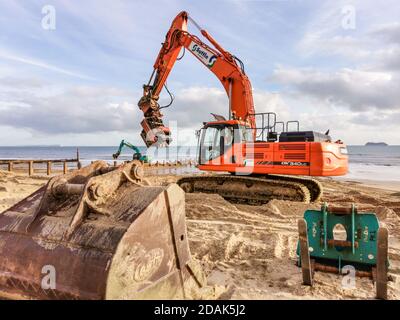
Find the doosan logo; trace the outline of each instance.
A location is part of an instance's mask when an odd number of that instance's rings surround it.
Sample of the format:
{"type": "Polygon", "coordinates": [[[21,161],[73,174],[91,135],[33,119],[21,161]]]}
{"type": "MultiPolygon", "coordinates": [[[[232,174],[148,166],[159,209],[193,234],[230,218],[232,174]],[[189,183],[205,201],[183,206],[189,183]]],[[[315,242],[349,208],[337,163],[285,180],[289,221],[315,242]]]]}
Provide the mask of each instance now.
{"type": "Polygon", "coordinates": [[[193,42],[190,45],[190,49],[206,66],[210,68],[215,64],[217,57],[216,55],[206,49],[205,49],[201,47],[197,44],[193,42]]]}

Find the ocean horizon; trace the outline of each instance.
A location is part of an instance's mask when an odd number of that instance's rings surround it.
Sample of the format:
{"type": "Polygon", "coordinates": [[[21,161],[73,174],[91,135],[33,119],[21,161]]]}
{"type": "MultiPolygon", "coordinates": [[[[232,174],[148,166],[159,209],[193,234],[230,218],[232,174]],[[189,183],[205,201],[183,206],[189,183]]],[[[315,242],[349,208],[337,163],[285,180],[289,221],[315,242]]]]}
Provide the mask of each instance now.
{"type": "MultiPolygon", "coordinates": [[[[362,179],[386,181],[400,181],[400,149],[400,145],[379,146],[349,145],[349,172],[345,177],[348,179],[362,179]]],[[[101,160],[109,162],[115,161],[111,155],[117,151],[118,146],[76,146],[44,145],[40,146],[34,145],[26,146],[0,146],[0,159],[67,159],[76,158],[76,153],[79,149],[79,154],[82,165],[86,165],[95,160],[101,160]]],[[[168,148],[147,148],[143,146],[138,146],[139,150],[144,154],[149,156],[152,162],[161,161],[176,161],[195,160],[197,156],[197,146],[171,146],[168,148]]],[[[118,159],[120,161],[124,161],[132,159],[133,151],[125,148],[118,159]]]]}

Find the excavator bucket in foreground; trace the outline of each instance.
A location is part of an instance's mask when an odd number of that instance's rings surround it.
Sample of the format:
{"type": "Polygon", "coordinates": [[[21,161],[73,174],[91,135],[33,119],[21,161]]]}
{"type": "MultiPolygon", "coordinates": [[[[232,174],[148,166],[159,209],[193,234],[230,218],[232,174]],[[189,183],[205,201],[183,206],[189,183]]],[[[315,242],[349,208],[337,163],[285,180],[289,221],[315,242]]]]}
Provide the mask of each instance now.
{"type": "Polygon", "coordinates": [[[186,231],[184,193],[177,185],[173,184],[166,187],[150,186],[143,180],[143,169],[139,163],[134,161],[118,167],[109,167],[106,162],[98,161],[86,167],[68,174],[54,177],[43,187],[9,209],[0,214],[0,298],[15,299],[180,299],[198,298],[205,281],[201,271],[191,258],[186,231]]]}

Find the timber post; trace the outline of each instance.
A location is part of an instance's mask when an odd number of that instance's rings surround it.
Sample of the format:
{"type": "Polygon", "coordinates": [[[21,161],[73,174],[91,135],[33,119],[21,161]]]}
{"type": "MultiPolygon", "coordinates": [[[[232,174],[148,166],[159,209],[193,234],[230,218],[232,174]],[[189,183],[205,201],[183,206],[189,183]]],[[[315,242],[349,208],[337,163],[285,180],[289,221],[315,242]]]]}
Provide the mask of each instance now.
{"type": "Polygon", "coordinates": [[[29,162],[29,168],[28,166],[29,170],[29,176],[32,176],[34,172],[33,166],[33,162],[31,159],[29,162]]]}
{"type": "Polygon", "coordinates": [[[52,162],[51,161],[47,161],[47,175],[50,176],[51,174],[51,170],[52,162]]]}

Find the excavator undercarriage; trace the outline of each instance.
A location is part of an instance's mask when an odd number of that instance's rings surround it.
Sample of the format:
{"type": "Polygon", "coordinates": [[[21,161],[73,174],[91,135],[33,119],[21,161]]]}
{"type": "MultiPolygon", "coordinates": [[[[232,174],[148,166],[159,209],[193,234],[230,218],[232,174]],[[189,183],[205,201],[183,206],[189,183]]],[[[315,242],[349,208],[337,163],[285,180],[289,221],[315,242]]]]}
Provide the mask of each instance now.
{"type": "Polygon", "coordinates": [[[290,176],[272,175],[242,176],[225,175],[222,174],[218,175],[209,175],[185,177],[178,180],[177,183],[187,193],[197,192],[208,193],[217,193],[225,199],[231,202],[238,203],[244,203],[252,205],[264,204],[273,199],[303,202],[307,203],[319,201],[322,195],[322,187],[320,183],[313,179],[303,178],[290,176]]]}
{"type": "Polygon", "coordinates": [[[91,165],[64,175],[53,177],[48,184],[4,212],[0,214],[0,298],[11,299],[147,299],[200,298],[204,277],[200,269],[191,258],[186,230],[184,193],[175,183],[165,187],[148,185],[143,178],[143,169],[138,161],[133,161],[118,167],[109,167],[106,162],[98,161],[91,165]]]}

